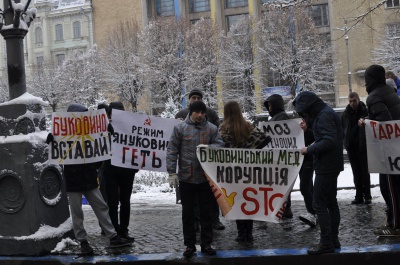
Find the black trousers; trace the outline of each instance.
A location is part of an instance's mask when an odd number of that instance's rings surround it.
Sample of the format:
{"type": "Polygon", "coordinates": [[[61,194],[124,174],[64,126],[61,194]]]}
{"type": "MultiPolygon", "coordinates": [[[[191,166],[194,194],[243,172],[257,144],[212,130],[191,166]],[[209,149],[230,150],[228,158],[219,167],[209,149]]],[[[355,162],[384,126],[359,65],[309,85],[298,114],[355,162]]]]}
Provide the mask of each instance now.
{"type": "Polygon", "coordinates": [[[315,179],[314,185],[313,202],[313,207],[315,211],[318,218],[320,229],[320,243],[324,245],[332,245],[333,240],[338,238],[340,219],[340,212],[337,201],[337,180],[339,172],[335,173],[325,174],[322,175],[317,173],[315,179]]]}
{"type": "Polygon", "coordinates": [[[201,236],[201,245],[203,246],[210,245],[213,240],[213,231],[211,219],[210,209],[212,201],[214,197],[210,185],[206,182],[199,184],[188,183],[180,181],[179,187],[180,191],[182,207],[182,220],[183,228],[184,246],[191,246],[196,244],[196,233],[194,224],[195,220],[194,208],[196,204],[196,197],[198,201],[199,210],[200,214],[201,236]]]}
{"type": "Polygon", "coordinates": [[[311,166],[302,166],[299,173],[300,183],[300,190],[304,200],[307,211],[312,214],[315,215],[315,211],[312,206],[313,194],[313,174],[314,172],[312,164],[311,166]]]}
{"type": "Polygon", "coordinates": [[[130,219],[130,203],[135,173],[138,171],[134,170],[125,168],[111,166],[106,168],[103,172],[106,182],[107,203],[109,207],[109,213],[111,221],[117,233],[124,233],[128,232],[128,228],[130,219]],[[118,216],[118,207],[120,204],[120,210],[118,216]]]}
{"type": "Polygon", "coordinates": [[[361,152],[357,149],[348,148],[347,152],[351,167],[352,168],[354,184],[356,189],[356,193],[355,198],[360,200],[364,198],[367,199],[371,199],[370,182],[370,175],[368,170],[368,166],[367,153],[365,152],[361,152]]]}
{"type": "Polygon", "coordinates": [[[387,207],[387,222],[391,227],[396,229],[400,228],[400,175],[395,175],[379,174],[380,189],[383,197],[386,203],[387,207]]]}

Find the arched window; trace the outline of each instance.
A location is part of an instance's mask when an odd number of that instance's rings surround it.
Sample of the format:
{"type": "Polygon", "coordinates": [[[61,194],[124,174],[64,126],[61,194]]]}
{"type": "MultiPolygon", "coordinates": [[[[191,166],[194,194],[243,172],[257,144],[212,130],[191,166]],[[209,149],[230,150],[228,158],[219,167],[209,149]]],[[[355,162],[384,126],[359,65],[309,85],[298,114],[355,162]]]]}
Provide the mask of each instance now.
{"type": "Polygon", "coordinates": [[[35,44],[42,44],[43,42],[42,29],[40,27],[36,27],[38,28],[35,28],[35,44]]]}
{"type": "Polygon", "coordinates": [[[56,25],[55,25],[56,41],[62,41],[63,39],[63,26],[62,24],[58,24],[56,25]]]}
{"type": "Polygon", "coordinates": [[[75,21],[73,24],[73,38],[81,38],[81,22],[79,21],[75,21]]]}

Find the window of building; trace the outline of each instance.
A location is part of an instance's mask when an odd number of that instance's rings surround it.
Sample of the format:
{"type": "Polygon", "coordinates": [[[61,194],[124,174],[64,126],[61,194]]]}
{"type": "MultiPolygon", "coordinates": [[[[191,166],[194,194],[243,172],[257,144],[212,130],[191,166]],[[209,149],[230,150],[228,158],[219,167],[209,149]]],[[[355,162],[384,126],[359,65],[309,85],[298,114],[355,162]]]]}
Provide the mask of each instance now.
{"type": "Polygon", "coordinates": [[[398,0],[387,0],[386,5],[387,8],[400,7],[400,1],[398,0]]]}
{"type": "Polygon", "coordinates": [[[59,24],[57,24],[56,26],[55,24],[56,37],[56,41],[62,41],[63,39],[63,25],[59,24]]]}
{"type": "Polygon", "coordinates": [[[189,12],[192,13],[197,12],[201,12],[210,11],[211,10],[210,5],[210,0],[190,0],[189,3],[189,12]]]}
{"type": "Polygon", "coordinates": [[[157,16],[173,16],[174,14],[174,0],[156,0],[156,12],[157,16]]]}
{"type": "Polygon", "coordinates": [[[400,24],[390,24],[388,25],[387,26],[387,36],[390,37],[398,37],[400,34],[400,24]]]}
{"type": "Polygon", "coordinates": [[[247,6],[248,6],[248,0],[226,0],[225,4],[226,8],[240,7],[247,6]]]}
{"type": "Polygon", "coordinates": [[[57,54],[56,57],[57,64],[60,65],[64,62],[65,58],[65,54],[57,54]]]}
{"type": "Polygon", "coordinates": [[[227,31],[231,31],[230,30],[234,24],[238,21],[241,16],[243,16],[243,14],[238,14],[240,15],[236,15],[226,16],[226,19],[227,31]]]}
{"type": "Polygon", "coordinates": [[[271,2],[271,3],[275,1],[276,0],[261,0],[261,4],[263,4],[271,2]]]}
{"type": "Polygon", "coordinates": [[[314,5],[309,7],[310,14],[313,19],[314,20],[315,26],[320,27],[325,26],[329,26],[329,19],[328,4],[324,4],[320,5],[314,5]]]}
{"type": "Polygon", "coordinates": [[[38,66],[43,65],[44,59],[45,58],[41,55],[39,56],[37,56],[36,59],[36,63],[38,66]]]}
{"type": "Polygon", "coordinates": [[[79,21],[77,21],[73,23],[73,38],[81,38],[81,22],[79,21]]]}
{"type": "Polygon", "coordinates": [[[40,27],[36,27],[38,28],[35,28],[35,44],[42,44],[43,42],[43,38],[42,29],[40,27]]]}

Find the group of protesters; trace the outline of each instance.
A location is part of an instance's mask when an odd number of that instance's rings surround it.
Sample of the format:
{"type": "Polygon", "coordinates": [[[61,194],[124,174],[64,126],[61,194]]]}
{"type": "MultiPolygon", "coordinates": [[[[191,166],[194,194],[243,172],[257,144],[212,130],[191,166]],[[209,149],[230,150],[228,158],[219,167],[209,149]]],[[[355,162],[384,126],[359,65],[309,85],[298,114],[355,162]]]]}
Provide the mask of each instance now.
{"type": "MultiPolygon", "coordinates": [[[[320,241],[308,249],[308,254],[313,255],[333,252],[341,246],[339,239],[340,211],[337,201],[337,180],[340,172],[344,170],[343,145],[346,149],[353,172],[356,191],[352,204],[371,204],[370,179],[366,152],[365,119],[380,121],[400,120],[400,100],[396,92],[386,84],[386,71],[381,65],[371,65],[365,72],[366,90],[368,94],[366,105],[360,101],[359,95],[354,92],[348,95],[349,103],[341,118],[336,112],[314,93],[309,91],[300,92],[293,101],[294,110],[301,119],[300,126],[304,132],[305,146],[299,146],[299,152],[305,157],[299,172],[300,180],[300,188],[308,212],[299,216],[300,220],[312,227],[320,226],[320,241]]],[[[271,142],[271,137],[243,117],[239,103],[235,101],[225,102],[221,125],[216,112],[204,104],[202,91],[195,89],[189,93],[189,106],[178,113],[175,118],[183,121],[175,125],[167,147],[166,168],[169,174],[169,181],[177,190],[177,202],[182,203],[182,226],[185,249],[182,256],[190,259],[196,251],[196,231],[200,230],[200,242],[201,252],[207,255],[215,255],[216,251],[212,246],[214,229],[222,230],[226,227],[219,221],[220,210],[205,173],[197,157],[197,148],[201,146],[233,148],[262,149],[271,142]]],[[[86,197],[97,217],[103,234],[110,239],[110,247],[121,247],[130,246],[135,239],[129,235],[130,201],[134,177],[137,170],[112,165],[110,159],[102,162],[68,165],[64,165],[64,173],[69,200],[75,237],[80,242],[82,254],[89,255],[93,254],[93,249],[89,244],[83,224],[82,195],[86,197]],[[101,182],[98,190],[98,177],[101,182]]],[[[387,207],[387,223],[375,231],[378,236],[400,235],[400,179],[395,175],[380,174],[380,188],[387,207]]],[[[265,100],[264,105],[271,117],[270,121],[281,121],[289,119],[282,96],[275,94],[265,100]]],[[[237,242],[253,242],[253,220],[237,220],[237,242]]],[[[99,105],[99,109],[104,107],[109,118],[112,122],[112,109],[125,110],[122,102],[111,102],[110,105],[99,105]]],[[[292,218],[290,193],[284,204],[283,218],[292,218]]],[[[85,106],[73,103],[68,108],[67,112],[84,112],[88,110],[85,106]]],[[[46,143],[51,144],[55,138],[50,133],[46,143]]],[[[114,130],[110,123],[107,130],[111,137],[114,130]]]]}
{"type": "MultiPolygon", "coordinates": [[[[366,153],[365,118],[378,121],[400,120],[400,100],[396,92],[386,84],[386,71],[381,65],[371,65],[365,72],[366,90],[368,94],[367,105],[360,101],[359,95],[354,92],[348,95],[349,104],[341,117],[329,106],[313,92],[305,91],[298,94],[293,103],[296,113],[303,119],[300,125],[304,132],[306,146],[300,148],[301,154],[309,158],[303,163],[300,173],[300,187],[308,213],[300,216],[300,220],[314,227],[318,224],[320,228],[320,241],[308,249],[308,254],[313,255],[333,252],[341,246],[339,238],[340,212],[337,201],[337,180],[340,172],[344,170],[343,145],[346,149],[353,172],[356,190],[356,194],[352,204],[371,204],[370,180],[366,153]]],[[[190,102],[184,122],[175,127],[168,146],[167,159],[167,169],[172,180],[178,179],[182,206],[182,219],[185,250],[183,256],[190,257],[196,252],[195,213],[192,209],[196,203],[200,206],[201,242],[201,251],[208,255],[213,255],[217,252],[211,247],[212,239],[212,227],[211,214],[209,210],[213,197],[203,170],[196,156],[196,148],[200,145],[240,148],[263,148],[268,142],[269,137],[244,120],[237,102],[232,101],[225,103],[222,124],[218,127],[207,121],[210,110],[202,101],[202,93],[197,90],[191,94],[199,97],[190,102]]],[[[385,236],[400,235],[399,215],[400,211],[400,185],[398,176],[384,174],[380,174],[380,187],[387,206],[387,223],[375,231],[376,235],[385,236]]],[[[290,119],[284,110],[284,102],[282,96],[274,94],[264,102],[272,121],[290,119]]],[[[251,220],[237,220],[238,235],[236,239],[239,242],[251,242],[253,225],[251,220]]],[[[290,195],[286,203],[284,218],[292,218],[293,214],[290,209],[290,195]]]]}

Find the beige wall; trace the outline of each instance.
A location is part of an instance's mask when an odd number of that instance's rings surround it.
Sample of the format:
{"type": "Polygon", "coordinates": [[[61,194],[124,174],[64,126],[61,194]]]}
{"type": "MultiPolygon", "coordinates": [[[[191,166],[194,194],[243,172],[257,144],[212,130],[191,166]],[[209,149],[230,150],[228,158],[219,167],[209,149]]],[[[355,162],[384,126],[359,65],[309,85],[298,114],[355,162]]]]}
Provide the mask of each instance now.
{"type": "MultiPolygon", "coordinates": [[[[362,73],[367,67],[373,63],[372,56],[372,50],[379,45],[381,39],[385,37],[386,29],[386,25],[398,22],[400,23],[400,17],[398,13],[399,9],[388,9],[381,7],[373,13],[365,17],[364,20],[348,32],[349,41],[349,47],[350,69],[352,81],[352,90],[358,93],[364,101],[366,96],[364,77],[362,73]]],[[[331,0],[331,9],[332,39],[336,52],[336,63],[338,63],[338,68],[336,74],[338,95],[337,102],[338,106],[344,106],[348,104],[347,97],[349,92],[346,47],[346,43],[344,35],[344,31],[336,30],[336,28],[344,28],[344,19],[348,18],[348,26],[351,27],[354,23],[353,18],[366,13],[369,9],[377,4],[381,0],[372,0],[368,1],[362,0],[331,0]]]]}
{"type": "Polygon", "coordinates": [[[105,45],[109,37],[111,32],[121,23],[135,19],[142,26],[142,0],[93,0],[94,29],[95,35],[95,40],[97,44],[100,48],[105,45]]]}

